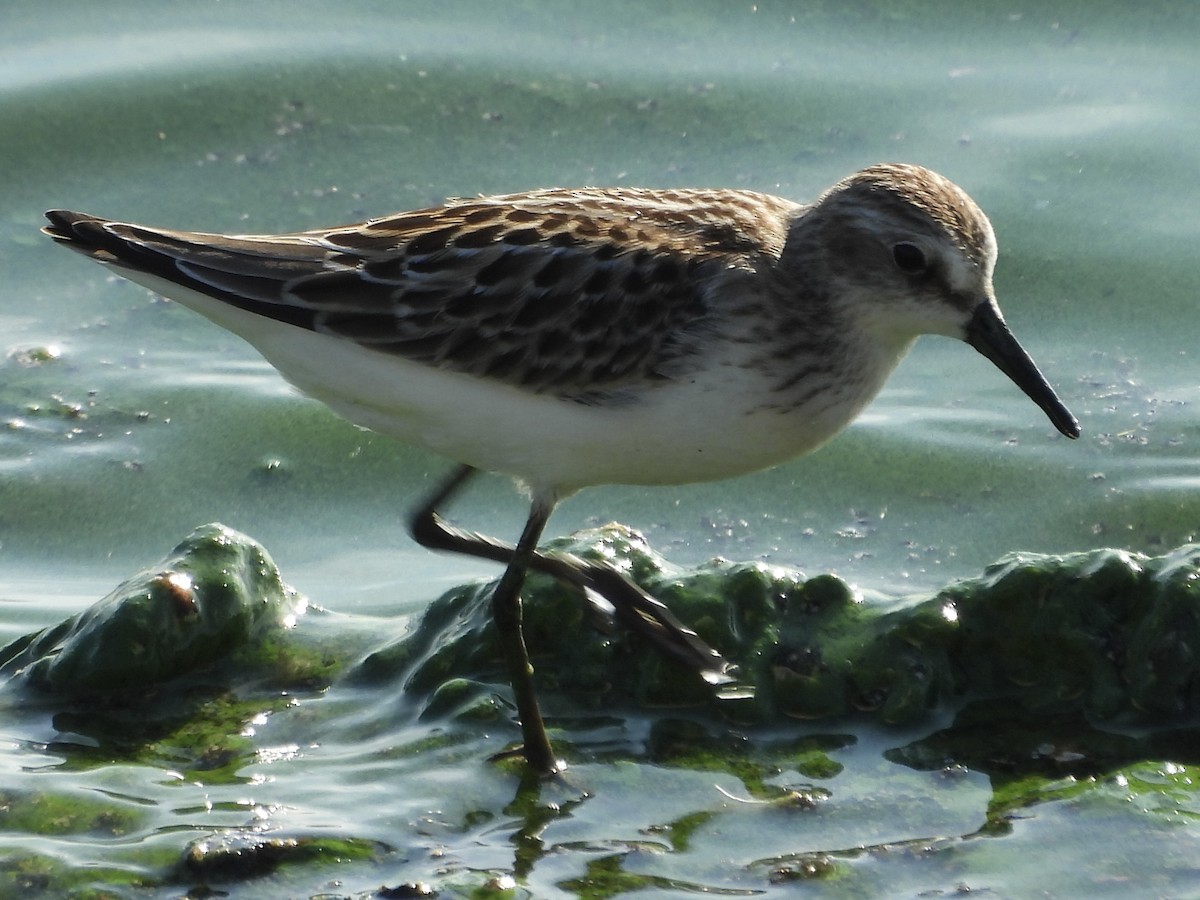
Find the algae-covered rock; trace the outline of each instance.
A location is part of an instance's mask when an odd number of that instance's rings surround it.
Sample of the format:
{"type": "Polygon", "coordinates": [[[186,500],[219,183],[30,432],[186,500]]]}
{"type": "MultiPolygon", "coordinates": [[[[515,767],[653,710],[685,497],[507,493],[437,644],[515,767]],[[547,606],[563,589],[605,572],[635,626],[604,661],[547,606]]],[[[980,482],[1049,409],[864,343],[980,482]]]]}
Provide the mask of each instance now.
{"type": "Polygon", "coordinates": [[[217,523],[198,528],[154,567],[132,577],[95,605],[55,626],[21,638],[0,651],[0,674],[13,675],[32,688],[66,694],[86,694],[154,685],[228,657],[301,614],[306,606],[303,598],[282,582],[278,569],[262,546],[248,537],[217,523]]]}
{"type": "MultiPolygon", "coordinates": [[[[735,700],[721,698],[694,673],[623,630],[597,630],[580,595],[544,576],[531,574],[525,594],[525,634],[542,691],[563,693],[576,705],[593,708],[711,706],[740,721],[788,717],[815,719],[865,712],[895,724],[916,723],[940,706],[979,697],[1007,697],[1036,712],[1075,712],[1095,718],[1159,721],[1189,716],[1200,708],[1200,596],[1200,547],[1188,545],[1155,559],[1114,549],[1058,556],[1019,554],[1004,558],[980,576],[951,585],[932,598],[897,609],[865,602],[845,581],[827,574],[809,578],[776,566],[715,560],[686,573],[672,568],[635,533],[614,524],[552,544],[553,550],[611,562],[668,605],[678,617],[739,668],[739,680],[751,689],[735,700]]],[[[430,710],[451,708],[439,686],[456,678],[478,686],[477,693],[505,684],[503,660],[496,645],[488,603],[493,585],[477,584],[450,591],[431,606],[411,635],[365,660],[358,673],[369,678],[403,676],[406,689],[430,710]]]]}
{"type": "Polygon", "coordinates": [[[963,684],[972,691],[1006,695],[1019,694],[1041,712],[1081,711],[1091,717],[1168,721],[1195,715],[1200,697],[1200,545],[1186,545],[1162,556],[1150,557],[1119,550],[1100,550],[1058,557],[1019,553],[994,564],[982,576],[944,590],[937,600],[956,609],[961,645],[956,660],[963,684]]]}
{"type": "MultiPolygon", "coordinates": [[[[772,565],[714,560],[687,572],[673,568],[626,527],[611,525],[556,542],[551,550],[613,564],[666,604],[697,634],[737,666],[741,690],[714,691],[697,673],[659,652],[637,634],[613,626],[573,589],[534,572],[525,591],[525,632],[541,689],[585,709],[711,707],[742,723],[785,717],[817,719],[867,712],[889,723],[915,723],[942,705],[986,697],[1014,698],[1025,709],[1048,714],[1075,713],[1100,720],[1168,721],[1192,715],[1200,708],[1200,603],[1200,547],[1189,545],[1154,559],[1115,549],[1059,556],[1015,554],[925,600],[899,608],[867,602],[845,581],[830,575],[810,577],[772,565]]],[[[221,525],[199,528],[155,567],[135,576],[89,610],[0,650],[0,670],[37,689],[79,695],[157,684],[265,644],[269,635],[305,608],[259,544],[221,525]]],[[[508,685],[490,614],[491,584],[473,584],[451,591],[430,605],[411,635],[365,658],[355,674],[368,679],[399,677],[424,718],[493,721],[503,716],[494,696],[508,685]]]]}

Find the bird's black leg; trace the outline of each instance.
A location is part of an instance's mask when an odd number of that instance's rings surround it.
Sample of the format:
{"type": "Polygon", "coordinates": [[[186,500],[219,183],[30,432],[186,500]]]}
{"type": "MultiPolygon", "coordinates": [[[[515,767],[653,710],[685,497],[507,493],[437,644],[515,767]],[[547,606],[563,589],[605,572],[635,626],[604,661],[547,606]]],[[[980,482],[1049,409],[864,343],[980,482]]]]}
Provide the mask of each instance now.
{"type": "MultiPolygon", "coordinates": [[[[589,590],[607,600],[622,623],[680,662],[696,670],[712,685],[727,684],[732,681],[732,667],[722,657],[675,617],[666,606],[643,590],[620,571],[606,563],[586,561],[572,555],[534,552],[529,559],[528,567],[550,575],[586,594],[589,590]]],[[[509,564],[516,550],[513,545],[450,525],[437,513],[437,508],[449,500],[477,470],[464,464],[454,471],[410,518],[410,532],[415,541],[431,549],[459,553],[509,564]]]]}
{"type": "MultiPolygon", "coordinates": [[[[566,553],[543,553],[536,550],[536,542],[546,522],[535,523],[537,504],[518,546],[450,525],[438,514],[438,508],[448,501],[478,470],[463,464],[451,474],[410,518],[410,533],[417,542],[431,549],[459,553],[500,562],[508,566],[500,587],[512,591],[518,598],[525,571],[533,569],[546,573],[588,595],[591,591],[609,602],[619,620],[662,651],[698,672],[712,685],[733,683],[733,668],[722,657],[675,617],[665,605],[648,594],[621,572],[607,563],[588,561],[566,553]],[[530,528],[536,524],[536,532],[528,542],[530,528]],[[515,589],[503,582],[517,580],[515,589]],[[522,556],[522,564],[517,565],[517,554],[522,556]]],[[[528,692],[533,714],[537,712],[532,691],[532,683],[528,681],[528,692]]],[[[519,651],[529,666],[522,639],[519,651]]],[[[515,641],[510,644],[513,653],[519,652],[515,641]]],[[[516,605],[519,624],[519,599],[516,605]]]]}
{"type": "Polygon", "coordinates": [[[475,533],[465,531],[450,525],[439,515],[437,509],[450,499],[478,470],[466,465],[460,465],[443,483],[439,485],[422,506],[409,517],[410,534],[417,543],[430,549],[465,554],[507,563],[511,560],[515,547],[475,533]]]}
{"type": "Polygon", "coordinates": [[[537,553],[537,543],[553,509],[553,503],[543,503],[535,499],[528,519],[511,560],[493,593],[492,614],[509,671],[522,732],[524,758],[534,770],[543,774],[554,774],[560,767],[547,736],[533,684],[533,670],[524,640],[522,626],[521,590],[532,559],[537,553]]]}
{"type": "Polygon", "coordinates": [[[553,509],[553,503],[535,500],[520,539],[515,547],[447,525],[435,510],[458,490],[477,471],[470,466],[460,466],[434,493],[425,505],[410,519],[411,531],[415,540],[427,547],[478,556],[506,563],[507,567],[495,590],[491,601],[493,618],[509,672],[522,731],[524,756],[529,765],[539,773],[552,774],[560,768],[548,739],[538,704],[532,678],[532,669],[523,636],[520,593],[531,562],[537,555],[537,543],[553,509]]]}

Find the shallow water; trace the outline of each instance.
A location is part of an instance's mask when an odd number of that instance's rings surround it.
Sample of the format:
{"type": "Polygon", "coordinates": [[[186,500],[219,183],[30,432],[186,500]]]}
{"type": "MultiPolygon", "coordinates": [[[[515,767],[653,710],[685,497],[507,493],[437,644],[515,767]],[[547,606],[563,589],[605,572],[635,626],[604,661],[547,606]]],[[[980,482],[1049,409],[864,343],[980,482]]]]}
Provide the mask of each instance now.
{"type": "MultiPolygon", "coordinates": [[[[992,217],[1002,249],[996,287],[1010,324],[1084,426],[1079,442],[1061,439],[1033,405],[969,347],[926,337],[863,418],[825,450],[772,471],[716,484],[663,489],[595,488],[565,502],[550,527],[556,534],[617,518],[683,566],[717,554],[833,573],[890,598],[931,591],[1015,549],[1062,552],[1110,545],[1155,553],[1193,538],[1198,518],[1195,244],[1200,225],[1195,4],[949,4],[495,4],[109,3],[73,9],[16,0],[0,12],[0,420],[0,642],[79,611],[204,522],[221,521],[263,541],[291,583],[333,614],[312,627],[391,637],[444,588],[493,569],[416,549],[404,532],[404,512],[449,463],[356,429],[292,392],[250,348],[194,315],[57,248],[37,233],[44,208],[62,206],[166,226],[241,232],[305,229],[433,203],[444,197],[555,185],[738,186],[807,199],[852,170],[883,159],[922,162],[961,183],[992,217]]],[[[195,835],[256,821],[271,829],[364,834],[397,849],[384,865],[305,874],[286,889],[298,896],[430,877],[435,869],[516,874],[534,896],[587,893],[573,884],[614,854],[664,897],[697,888],[773,892],[764,861],[793,854],[969,835],[985,821],[990,785],[978,772],[953,782],[887,762],[881,753],[914,737],[846,725],[857,740],[833,755],[844,766],[815,817],[733,803],[712,785],[743,796],[736,779],[627,762],[582,764],[542,797],[566,809],[542,828],[509,803],[516,781],[480,761],[512,735],[476,736],[428,755],[407,752],[422,734],[389,725],[395,702],[337,686],[260,725],[261,755],[231,784],[186,783],[159,768],[123,764],[78,769],[48,746],[71,736],[43,711],[11,712],[0,727],[0,782],[5,790],[117,797],[138,815],[123,835],[35,836],[5,824],[0,843],[74,863],[143,866],[147,847],[169,856],[195,835]],[[686,846],[670,846],[652,826],[711,812],[686,846]]],[[[954,852],[864,852],[837,881],[804,882],[813,893],[953,891],[959,883],[1013,897],[1031,890],[1128,894],[1139,873],[1157,872],[1154,892],[1194,893],[1195,796],[1173,770],[1153,815],[1128,807],[1119,789],[1037,806],[1007,834],[961,844],[954,852]]],[[[481,483],[454,511],[470,527],[511,536],[523,519],[520,495],[500,478],[481,483]]],[[[616,742],[636,744],[639,725],[629,724],[616,742]]]]}

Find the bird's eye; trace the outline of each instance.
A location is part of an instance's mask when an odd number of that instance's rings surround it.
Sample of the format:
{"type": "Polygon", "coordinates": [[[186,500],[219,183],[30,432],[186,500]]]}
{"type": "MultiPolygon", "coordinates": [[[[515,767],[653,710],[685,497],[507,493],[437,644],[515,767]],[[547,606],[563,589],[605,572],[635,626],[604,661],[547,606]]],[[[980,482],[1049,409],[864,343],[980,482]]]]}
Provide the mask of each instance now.
{"type": "Polygon", "coordinates": [[[924,252],[917,246],[910,242],[900,242],[893,246],[893,258],[898,268],[908,274],[920,274],[926,271],[928,264],[924,252]]]}

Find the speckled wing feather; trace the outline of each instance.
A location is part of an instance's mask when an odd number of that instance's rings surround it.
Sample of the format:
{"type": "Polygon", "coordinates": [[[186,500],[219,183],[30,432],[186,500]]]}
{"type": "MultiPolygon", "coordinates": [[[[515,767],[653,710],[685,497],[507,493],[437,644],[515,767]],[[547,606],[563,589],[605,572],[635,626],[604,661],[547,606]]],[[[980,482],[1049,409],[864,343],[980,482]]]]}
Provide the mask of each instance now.
{"type": "Polygon", "coordinates": [[[711,300],[703,287],[709,267],[756,266],[758,258],[779,257],[789,216],[800,207],[783,199],[742,191],[551,190],[459,201],[348,227],[277,236],[226,236],[154,229],[60,211],[51,213],[51,236],[102,261],[145,271],[256,313],[421,362],[536,390],[579,395],[618,387],[623,380],[665,377],[683,365],[702,335],[711,300]]]}

